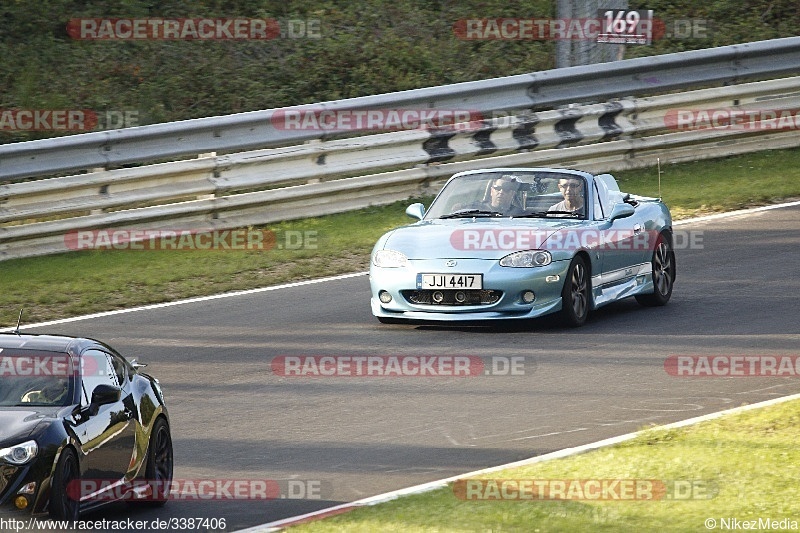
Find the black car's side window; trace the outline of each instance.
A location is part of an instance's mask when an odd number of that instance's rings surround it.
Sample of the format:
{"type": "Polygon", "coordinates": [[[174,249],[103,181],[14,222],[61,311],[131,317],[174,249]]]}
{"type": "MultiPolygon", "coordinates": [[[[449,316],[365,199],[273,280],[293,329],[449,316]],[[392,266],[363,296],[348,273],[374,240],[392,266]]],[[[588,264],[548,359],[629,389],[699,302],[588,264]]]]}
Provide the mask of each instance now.
{"type": "Polygon", "coordinates": [[[82,406],[88,406],[91,402],[92,393],[96,387],[102,384],[116,386],[120,386],[117,380],[117,376],[111,363],[109,355],[99,350],[89,349],[82,354],[82,395],[81,402],[82,406]]]}
{"type": "Polygon", "coordinates": [[[119,387],[123,387],[126,382],[127,375],[126,372],[126,366],[123,360],[118,356],[111,354],[110,357],[116,379],[119,387]]]}

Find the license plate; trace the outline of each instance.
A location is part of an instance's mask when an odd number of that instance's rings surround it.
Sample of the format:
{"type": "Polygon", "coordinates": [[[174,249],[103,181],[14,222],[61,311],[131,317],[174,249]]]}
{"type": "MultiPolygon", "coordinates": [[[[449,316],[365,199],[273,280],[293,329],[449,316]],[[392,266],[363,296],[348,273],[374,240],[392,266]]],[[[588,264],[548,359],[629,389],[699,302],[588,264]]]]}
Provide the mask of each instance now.
{"type": "Polygon", "coordinates": [[[482,274],[418,274],[417,279],[417,289],[482,289],[482,274]]]}

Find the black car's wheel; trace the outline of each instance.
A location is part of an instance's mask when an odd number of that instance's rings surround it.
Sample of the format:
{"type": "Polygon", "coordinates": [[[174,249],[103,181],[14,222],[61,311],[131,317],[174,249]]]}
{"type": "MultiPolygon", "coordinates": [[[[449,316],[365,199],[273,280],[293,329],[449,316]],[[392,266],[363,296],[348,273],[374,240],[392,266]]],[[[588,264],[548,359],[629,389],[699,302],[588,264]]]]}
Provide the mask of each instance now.
{"type": "Polygon", "coordinates": [[[154,425],[150,439],[145,475],[148,481],[155,490],[148,503],[155,506],[162,506],[168,501],[171,482],[173,478],[173,450],[170,430],[164,418],[158,418],[154,425]]]}
{"type": "Polygon", "coordinates": [[[565,323],[571,326],[576,327],[583,325],[589,315],[590,295],[589,273],[584,259],[580,256],[576,256],[571,262],[567,272],[562,292],[562,307],[561,316],[565,323]]]}
{"type": "Polygon", "coordinates": [[[74,481],[80,478],[78,459],[74,451],[70,448],[65,448],[60,455],[52,481],[49,509],[49,513],[52,518],[58,520],[78,520],[80,503],[78,494],[75,490],[74,481]]]}
{"type": "Polygon", "coordinates": [[[653,253],[652,262],[652,275],[654,290],[652,294],[635,295],[636,300],[642,305],[647,306],[664,306],[669,300],[672,293],[675,277],[675,257],[669,236],[662,233],[659,236],[653,253]]]}

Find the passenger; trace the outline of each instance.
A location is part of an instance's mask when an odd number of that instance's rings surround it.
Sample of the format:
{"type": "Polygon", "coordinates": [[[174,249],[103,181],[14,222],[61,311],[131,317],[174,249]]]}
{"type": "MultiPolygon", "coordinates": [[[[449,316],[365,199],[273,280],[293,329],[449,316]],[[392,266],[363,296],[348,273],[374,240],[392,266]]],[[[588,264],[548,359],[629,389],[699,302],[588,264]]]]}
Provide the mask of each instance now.
{"type": "Polygon", "coordinates": [[[584,214],[584,181],[580,178],[577,177],[573,178],[560,178],[558,185],[559,190],[564,196],[564,200],[555,204],[548,209],[548,212],[560,212],[564,214],[574,213],[583,216],[584,214]]]}

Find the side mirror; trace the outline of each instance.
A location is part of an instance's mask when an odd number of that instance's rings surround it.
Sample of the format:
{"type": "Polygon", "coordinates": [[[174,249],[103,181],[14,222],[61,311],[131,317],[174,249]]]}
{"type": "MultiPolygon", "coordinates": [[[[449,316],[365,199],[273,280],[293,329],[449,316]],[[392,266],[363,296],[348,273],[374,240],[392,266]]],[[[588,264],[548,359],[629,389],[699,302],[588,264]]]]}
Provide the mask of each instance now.
{"type": "Polygon", "coordinates": [[[632,205],[625,203],[618,203],[613,206],[610,216],[608,220],[613,221],[617,219],[630,217],[635,213],[635,209],[632,205]]]}
{"type": "Polygon", "coordinates": [[[115,403],[119,401],[121,397],[121,389],[112,385],[102,384],[96,387],[92,393],[90,408],[90,412],[92,415],[96,414],[100,406],[115,403]]]}
{"type": "Polygon", "coordinates": [[[424,205],[421,203],[415,203],[410,205],[406,208],[405,212],[409,217],[414,218],[420,220],[424,217],[425,211],[424,205]]]}

